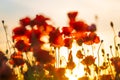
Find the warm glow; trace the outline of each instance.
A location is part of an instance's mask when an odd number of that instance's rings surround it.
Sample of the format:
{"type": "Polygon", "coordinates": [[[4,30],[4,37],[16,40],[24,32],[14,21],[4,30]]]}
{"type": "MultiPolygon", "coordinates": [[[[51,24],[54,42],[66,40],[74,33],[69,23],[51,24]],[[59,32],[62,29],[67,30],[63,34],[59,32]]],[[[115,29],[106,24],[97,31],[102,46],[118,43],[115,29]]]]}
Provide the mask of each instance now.
{"type": "MultiPolygon", "coordinates": [[[[85,75],[84,68],[83,64],[79,62],[81,61],[76,57],[76,54],[79,48],[75,42],[73,42],[72,46],[73,44],[71,51],[72,49],[72,52],[73,60],[76,66],[75,67],[73,70],[67,69],[66,70],[65,76],[69,78],[69,80],[79,80],[77,79],[85,75]]],[[[60,49],[61,56],[63,57],[63,55],[67,62],[68,58],[69,52],[68,54],[69,50],[68,52],[67,48],[63,47],[60,49]]],[[[65,63],[60,66],[62,67],[66,66],[66,63],[65,63]]]]}
{"type": "Polygon", "coordinates": [[[76,64],[76,66],[72,71],[68,69],[66,71],[65,77],[66,75],[69,79],[70,80],[79,80],[77,79],[81,77],[84,76],[85,71],[84,73],[84,66],[81,64],[76,64]]]}

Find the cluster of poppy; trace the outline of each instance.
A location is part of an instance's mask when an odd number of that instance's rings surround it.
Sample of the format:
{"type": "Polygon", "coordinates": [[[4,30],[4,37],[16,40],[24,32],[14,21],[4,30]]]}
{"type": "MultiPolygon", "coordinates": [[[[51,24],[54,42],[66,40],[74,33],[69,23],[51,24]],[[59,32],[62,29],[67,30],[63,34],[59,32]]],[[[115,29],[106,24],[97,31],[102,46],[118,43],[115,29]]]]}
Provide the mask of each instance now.
{"type": "MultiPolygon", "coordinates": [[[[0,62],[1,71],[1,70],[5,70],[3,68],[4,61],[6,64],[7,60],[13,67],[19,67],[21,68],[21,72],[24,76],[24,80],[68,80],[68,79],[65,75],[65,70],[68,69],[72,71],[76,66],[75,62],[73,61],[73,57],[71,48],[73,47],[72,42],[73,44],[73,41],[80,46],[82,46],[82,44],[90,45],[97,44],[101,41],[100,40],[99,36],[95,33],[97,29],[96,30],[96,25],[94,24],[89,25],[83,21],[77,19],[78,12],[70,12],[67,14],[69,21],[68,26],[65,26],[58,28],[49,23],[50,19],[51,18],[48,18],[43,15],[35,15],[37,16],[33,19],[29,18],[31,17],[26,17],[20,20],[20,24],[19,26],[14,28],[13,31],[12,39],[14,44],[14,50],[13,54],[10,55],[10,59],[8,60],[8,58],[3,55],[5,53],[0,52],[0,59],[2,62],[3,63],[0,62]],[[55,49],[58,48],[63,47],[63,46],[68,48],[70,51],[69,56],[68,54],[67,66],[64,68],[55,68],[55,61],[57,60],[55,54],[56,56],[55,49]],[[34,58],[32,58],[31,62],[27,55],[30,53],[28,52],[32,52],[34,58]],[[49,46],[50,50],[47,50],[43,48],[44,47],[42,46],[46,44],[50,44],[49,46]],[[28,71],[23,71],[23,67],[25,63],[26,64],[28,69],[26,70],[28,71]],[[51,48],[54,48],[53,52],[52,50],[51,52],[51,48]],[[27,58],[23,57],[26,55],[27,58]],[[46,40],[43,39],[44,36],[46,40]]],[[[90,75],[90,66],[93,64],[96,70],[96,73],[98,73],[98,68],[100,67],[102,70],[102,68],[107,69],[106,64],[102,65],[104,66],[98,66],[95,64],[95,59],[94,55],[86,55],[82,53],[85,51],[79,50],[78,50],[76,54],[76,56],[84,66],[85,68],[86,73],[90,75]]],[[[111,60],[117,74],[120,74],[120,70],[119,69],[120,65],[120,61],[119,57],[112,57],[111,60]]],[[[16,80],[16,76],[11,73],[14,70],[8,69],[10,68],[6,65],[4,66],[9,70],[10,75],[13,75],[13,80],[16,80]]],[[[103,76],[101,79],[101,80],[106,80],[106,76],[108,77],[110,75],[103,75],[103,76]]],[[[79,78],[79,80],[88,80],[87,76],[82,78],[79,78]]],[[[111,23],[112,29],[113,27],[113,23],[111,23]]],[[[118,34],[119,38],[120,36],[120,31],[118,34]]],[[[105,52],[103,51],[102,52],[105,56],[105,52]]],[[[0,78],[2,73],[0,72],[0,78]]],[[[111,79],[111,75],[109,78],[111,79]]],[[[109,59],[108,62],[110,62],[109,59]]],[[[103,42],[102,40],[101,43],[103,42]]]]}
{"type": "MultiPolygon", "coordinates": [[[[47,43],[40,39],[44,36],[49,36],[49,42],[52,46],[57,47],[65,46],[69,48],[73,47],[72,46],[72,41],[75,40],[76,40],[79,45],[83,45],[81,44],[84,43],[88,45],[92,45],[94,43],[99,43],[100,41],[100,40],[96,33],[95,34],[96,28],[95,24],[90,25],[90,26],[84,22],[79,20],[77,22],[76,17],[78,13],[79,12],[69,12],[68,14],[69,22],[69,26],[67,27],[62,27],[62,31],[61,32],[59,28],[56,28],[48,23],[47,20],[50,20],[50,18],[47,18],[42,15],[36,15],[35,19],[31,19],[28,17],[24,18],[20,20],[20,26],[13,29],[13,40],[15,44],[15,48],[17,49],[19,53],[21,52],[26,52],[30,51],[34,53],[34,55],[38,61],[42,62],[43,63],[47,63],[45,62],[51,61],[51,59],[53,59],[51,55],[49,55],[49,52],[41,49],[40,47],[44,44],[47,43]],[[48,58],[47,59],[47,60],[44,59],[48,58]],[[42,57],[40,56],[43,55],[42,57]],[[48,59],[49,57],[50,59],[48,59]]],[[[17,56],[15,55],[11,55],[14,57],[11,57],[14,62],[15,62],[13,58],[17,56]]],[[[16,57],[19,58],[20,58],[21,61],[21,57],[16,57]]],[[[17,54],[19,54],[18,53],[14,53],[17,54]]],[[[15,64],[17,64],[16,62],[15,64]]]]}
{"type": "MultiPolygon", "coordinates": [[[[13,40],[15,44],[15,48],[18,50],[14,53],[17,54],[23,52],[33,52],[35,57],[36,57],[37,61],[41,61],[39,62],[44,63],[51,61],[53,59],[54,59],[50,54],[49,56],[49,52],[41,49],[40,47],[44,44],[46,43],[40,39],[42,38],[40,37],[48,35],[49,33],[55,29],[52,25],[50,25],[45,21],[50,19],[48,18],[46,18],[42,15],[36,15],[36,18],[32,20],[28,17],[25,18],[20,20],[20,27],[17,27],[13,29],[13,40]],[[42,54],[42,58],[41,56],[42,54]]],[[[10,58],[14,61],[13,62],[17,61],[12,58],[15,58],[21,60],[22,60],[21,57],[23,57],[19,55],[20,57],[14,57],[17,55],[11,55],[14,56],[10,58]]],[[[16,62],[15,65],[17,64],[16,62]]]]}
{"type": "MultiPolygon", "coordinates": [[[[14,52],[11,56],[9,62],[11,64],[15,67],[16,66],[22,66],[25,64],[30,65],[27,67],[31,69],[27,69],[29,70],[23,76],[28,75],[29,71],[33,70],[32,69],[33,65],[35,66],[43,66],[40,64],[43,64],[44,69],[48,69],[45,67],[53,67],[52,64],[56,64],[55,63],[55,56],[50,54],[50,51],[48,50],[43,49],[42,46],[45,44],[50,44],[50,46],[59,48],[63,46],[68,47],[66,48],[71,49],[72,47],[73,40],[75,40],[77,44],[81,46],[83,43],[87,45],[91,45],[95,43],[99,43],[100,41],[100,40],[96,33],[95,34],[96,29],[96,25],[95,24],[89,25],[84,22],[85,21],[78,20],[76,19],[78,12],[69,12],[68,14],[69,22],[68,26],[63,27],[61,28],[57,28],[52,25],[49,23],[50,19],[42,15],[35,15],[37,16],[33,19],[29,18],[31,17],[26,17],[20,20],[20,24],[19,26],[14,28],[13,31],[13,35],[12,37],[14,45],[14,52]],[[28,52],[32,52],[34,57],[35,57],[35,61],[33,61],[32,65],[30,64],[29,64],[29,60],[26,60],[23,55],[23,53],[26,53],[27,56],[28,52]],[[41,38],[46,37],[44,36],[48,36],[48,37],[44,39],[47,39],[47,42],[41,38]],[[50,64],[52,65],[50,66],[49,66],[50,64]]],[[[71,69],[71,70],[75,67],[75,63],[73,61],[72,56],[70,53],[69,56],[70,57],[67,64],[67,68],[71,69]]],[[[83,59],[83,62],[85,65],[90,64],[90,65],[95,62],[93,58],[89,58],[89,55],[88,58],[86,57],[84,61],[83,59]],[[88,59],[90,60],[90,62],[90,63],[86,59],[86,58],[88,59]],[[92,63],[91,63],[91,59],[92,59],[92,63]]],[[[79,55],[79,59],[82,54],[77,54],[78,57],[79,55]]],[[[62,75],[61,79],[62,79],[66,77],[62,75]]],[[[48,70],[50,73],[54,75],[53,72],[52,72],[48,70]]],[[[56,70],[52,70],[54,71],[55,74],[56,72],[56,70]]],[[[63,72],[65,72],[65,69],[63,69],[63,72]]],[[[35,74],[34,71],[33,73],[35,74]]],[[[57,71],[59,71],[58,69],[57,71]]],[[[56,74],[55,76],[57,76],[56,74]]]]}

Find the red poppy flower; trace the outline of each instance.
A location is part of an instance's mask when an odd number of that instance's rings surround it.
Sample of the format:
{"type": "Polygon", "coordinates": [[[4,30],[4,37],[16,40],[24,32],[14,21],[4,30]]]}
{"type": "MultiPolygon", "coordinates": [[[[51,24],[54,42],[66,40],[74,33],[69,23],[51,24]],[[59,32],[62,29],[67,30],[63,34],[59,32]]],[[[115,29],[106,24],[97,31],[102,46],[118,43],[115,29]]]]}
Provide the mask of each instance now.
{"type": "Polygon", "coordinates": [[[49,35],[50,36],[49,40],[52,45],[56,47],[59,47],[64,45],[64,41],[62,35],[58,29],[56,30],[51,32],[49,35]]]}
{"type": "Polygon", "coordinates": [[[70,25],[77,31],[79,31],[83,32],[88,31],[88,26],[85,22],[81,21],[76,21],[78,22],[74,22],[70,25]]]}
{"type": "Polygon", "coordinates": [[[20,26],[21,27],[17,27],[13,29],[13,32],[15,36],[21,36],[25,35],[26,31],[27,31],[24,27],[20,26]]]}
{"type": "Polygon", "coordinates": [[[86,32],[82,32],[78,31],[71,34],[71,35],[74,39],[79,40],[79,39],[83,40],[87,35],[87,33],[86,32]]]}
{"type": "Polygon", "coordinates": [[[71,32],[72,34],[73,28],[71,27],[63,27],[62,30],[62,34],[64,34],[66,36],[70,36],[71,32]]]}
{"type": "Polygon", "coordinates": [[[15,47],[20,51],[26,52],[26,51],[30,50],[30,48],[29,44],[26,43],[22,40],[20,40],[16,42],[15,47]]]}
{"type": "Polygon", "coordinates": [[[88,55],[90,56],[86,56],[81,62],[84,66],[85,65],[89,66],[93,64],[94,64],[95,60],[94,56],[88,55]]]}
{"type": "Polygon", "coordinates": [[[46,26],[47,24],[46,20],[49,20],[49,18],[47,18],[42,15],[36,15],[36,19],[35,17],[34,22],[36,25],[42,26],[40,25],[46,26]]]}
{"type": "Polygon", "coordinates": [[[74,41],[70,38],[65,38],[64,41],[65,45],[63,46],[70,48],[72,47],[72,42],[74,41]]]}
{"type": "Polygon", "coordinates": [[[75,67],[76,66],[74,62],[68,62],[67,64],[67,68],[71,70],[73,70],[75,67]]]}
{"type": "Polygon", "coordinates": [[[67,67],[68,69],[73,70],[75,67],[76,66],[74,62],[73,61],[72,51],[70,51],[68,58],[67,67]]]}
{"type": "Polygon", "coordinates": [[[56,37],[53,43],[53,46],[58,47],[64,46],[64,41],[62,37],[62,35],[58,35],[60,36],[56,37]]]}
{"type": "Polygon", "coordinates": [[[82,59],[84,55],[83,55],[81,50],[78,50],[76,56],[78,57],[76,58],[82,59]]]}
{"type": "Polygon", "coordinates": [[[26,17],[20,20],[20,24],[23,26],[26,26],[30,24],[31,20],[29,17],[26,17]]]}
{"type": "Polygon", "coordinates": [[[119,70],[120,66],[120,58],[118,57],[112,57],[111,60],[112,64],[114,67],[116,72],[119,73],[120,73],[120,68],[119,70]]]}
{"type": "Polygon", "coordinates": [[[30,43],[34,43],[35,41],[39,41],[41,36],[41,31],[37,29],[38,30],[33,29],[27,33],[26,34],[26,35],[28,38],[30,42],[30,43]]]}
{"type": "Polygon", "coordinates": [[[25,60],[24,60],[21,52],[17,52],[19,53],[15,53],[11,55],[11,59],[10,59],[9,63],[15,66],[20,66],[24,64],[25,62],[25,60]]]}
{"type": "Polygon", "coordinates": [[[59,80],[61,80],[62,76],[63,78],[65,73],[65,68],[59,68],[55,70],[55,75],[59,78],[61,79],[59,80]]]}
{"type": "Polygon", "coordinates": [[[79,12],[75,11],[73,12],[69,12],[68,14],[68,18],[71,20],[75,20],[76,17],[78,13],[79,12]]]}
{"type": "Polygon", "coordinates": [[[55,58],[48,53],[50,52],[45,50],[39,49],[39,51],[35,51],[33,55],[34,55],[37,61],[39,61],[39,62],[44,64],[52,62],[54,59],[55,58]]]}
{"type": "Polygon", "coordinates": [[[92,32],[88,34],[84,39],[84,43],[88,45],[92,45],[94,43],[99,43],[100,41],[100,40],[96,33],[92,32]]]}
{"type": "Polygon", "coordinates": [[[29,44],[29,40],[27,36],[25,35],[21,36],[12,36],[13,40],[17,42],[17,41],[22,40],[27,44],[29,44]]]}
{"type": "Polygon", "coordinates": [[[49,34],[51,32],[55,30],[55,29],[56,28],[51,25],[47,25],[45,29],[45,34],[49,34]]]}
{"type": "Polygon", "coordinates": [[[97,36],[95,36],[94,40],[93,40],[95,44],[96,42],[96,44],[100,42],[100,38],[97,36]]]}

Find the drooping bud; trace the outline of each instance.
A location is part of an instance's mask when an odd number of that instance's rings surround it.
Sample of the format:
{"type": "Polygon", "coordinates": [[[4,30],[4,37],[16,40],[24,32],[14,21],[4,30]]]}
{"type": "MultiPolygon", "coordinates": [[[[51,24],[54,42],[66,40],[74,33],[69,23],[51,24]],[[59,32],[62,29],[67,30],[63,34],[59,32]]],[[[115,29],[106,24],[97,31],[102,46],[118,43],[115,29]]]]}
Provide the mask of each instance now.
{"type": "Polygon", "coordinates": [[[101,43],[103,43],[103,40],[101,40],[101,43]]]}
{"type": "Polygon", "coordinates": [[[120,30],[118,33],[118,37],[120,37],[120,30]]]}
{"type": "Polygon", "coordinates": [[[115,26],[114,25],[112,21],[110,23],[111,27],[115,26]]]}
{"type": "Polygon", "coordinates": [[[2,24],[4,24],[4,20],[2,20],[2,24]]]}

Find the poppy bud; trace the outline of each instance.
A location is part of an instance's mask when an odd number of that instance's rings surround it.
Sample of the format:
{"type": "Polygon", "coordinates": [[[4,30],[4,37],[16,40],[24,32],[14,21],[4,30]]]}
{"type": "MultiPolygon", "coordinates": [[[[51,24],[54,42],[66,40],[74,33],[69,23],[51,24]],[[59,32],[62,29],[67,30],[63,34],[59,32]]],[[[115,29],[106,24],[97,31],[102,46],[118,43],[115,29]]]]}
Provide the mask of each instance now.
{"type": "Polygon", "coordinates": [[[118,37],[120,37],[120,30],[118,33],[118,37]]]}
{"type": "Polygon", "coordinates": [[[115,26],[114,25],[112,21],[110,23],[111,27],[115,26]]]}
{"type": "Polygon", "coordinates": [[[2,20],[2,24],[4,24],[4,20],[2,20]]]}

